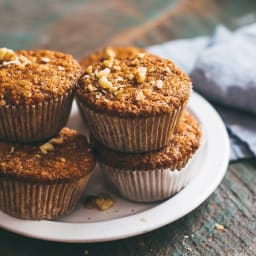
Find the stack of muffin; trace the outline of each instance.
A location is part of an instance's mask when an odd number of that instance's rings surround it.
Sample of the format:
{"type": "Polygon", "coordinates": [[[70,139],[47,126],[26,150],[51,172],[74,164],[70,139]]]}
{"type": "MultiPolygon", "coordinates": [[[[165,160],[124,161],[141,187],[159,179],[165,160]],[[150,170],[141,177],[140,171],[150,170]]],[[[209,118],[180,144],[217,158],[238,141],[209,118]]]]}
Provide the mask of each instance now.
{"type": "Polygon", "coordinates": [[[82,74],[80,65],[68,54],[44,50],[26,51],[14,51],[1,47],[0,52],[0,209],[9,214],[23,219],[52,219],[69,213],[77,203],[87,182],[95,163],[92,154],[85,137],[70,129],[63,127],[67,122],[78,80],[82,74]]]}
{"type": "Polygon", "coordinates": [[[189,77],[169,60],[163,59],[140,49],[130,47],[124,48],[113,47],[115,48],[106,48],[87,57],[81,63],[85,73],[79,81],[79,87],[77,93],[77,100],[82,114],[89,126],[92,142],[95,148],[95,152],[101,168],[122,196],[135,201],[151,202],[161,200],[169,197],[183,188],[191,177],[188,166],[191,158],[199,148],[201,135],[200,127],[194,117],[185,110],[187,105],[192,87],[189,77]]]}

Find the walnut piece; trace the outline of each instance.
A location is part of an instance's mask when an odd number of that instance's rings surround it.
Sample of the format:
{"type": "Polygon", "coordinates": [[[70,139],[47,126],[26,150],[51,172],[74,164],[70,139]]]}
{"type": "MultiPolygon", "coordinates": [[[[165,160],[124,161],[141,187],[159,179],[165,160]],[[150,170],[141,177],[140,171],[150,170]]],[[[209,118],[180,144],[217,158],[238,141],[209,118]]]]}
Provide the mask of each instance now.
{"type": "Polygon", "coordinates": [[[48,57],[42,57],[41,60],[43,63],[47,63],[51,61],[50,60],[48,57]]]}
{"type": "Polygon", "coordinates": [[[98,208],[102,211],[104,211],[112,207],[114,203],[113,199],[108,195],[102,195],[98,197],[97,197],[95,201],[96,204],[98,208]]]}
{"type": "Polygon", "coordinates": [[[62,66],[59,66],[57,67],[58,71],[64,71],[66,69],[62,66]]]}
{"type": "Polygon", "coordinates": [[[98,80],[99,85],[104,89],[106,89],[110,91],[111,92],[113,92],[117,90],[117,88],[115,88],[111,82],[107,79],[108,78],[104,76],[102,77],[98,80]]]}
{"type": "Polygon", "coordinates": [[[11,64],[14,64],[24,66],[31,63],[25,56],[21,55],[17,55],[13,50],[6,48],[0,48],[0,58],[1,66],[7,66],[11,64]]]}
{"type": "Polygon", "coordinates": [[[64,157],[60,157],[60,161],[64,163],[65,161],[66,163],[66,159],[64,157]]]}
{"type": "Polygon", "coordinates": [[[16,59],[16,55],[14,51],[10,49],[6,48],[0,48],[0,61],[5,62],[14,61],[16,59]]]}
{"type": "Polygon", "coordinates": [[[49,150],[50,151],[53,151],[54,150],[54,146],[50,143],[48,142],[40,146],[40,150],[42,154],[47,154],[49,150]]]}
{"type": "Polygon", "coordinates": [[[62,144],[63,142],[63,138],[61,137],[55,137],[57,138],[53,138],[49,140],[49,143],[52,144],[62,144]]]}
{"type": "Polygon", "coordinates": [[[145,54],[146,53],[140,53],[138,54],[138,58],[141,58],[139,59],[144,58],[145,54]]]}
{"type": "Polygon", "coordinates": [[[14,153],[15,149],[13,146],[12,146],[10,150],[10,154],[14,153]]]}
{"type": "Polygon", "coordinates": [[[144,82],[146,78],[147,68],[145,67],[139,67],[136,72],[136,79],[138,83],[140,83],[144,82]]]}
{"type": "Polygon", "coordinates": [[[114,62],[114,58],[112,57],[110,57],[110,58],[103,61],[104,66],[108,68],[111,68],[112,67],[114,62]]]}
{"type": "Polygon", "coordinates": [[[136,94],[135,100],[140,101],[145,99],[145,97],[142,91],[143,90],[138,90],[136,94]]]}
{"type": "Polygon", "coordinates": [[[110,69],[108,68],[106,68],[100,71],[96,74],[97,78],[107,77],[110,72],[110,69]]]}
{"type": "Polygon", "coordinates": [[[92,74],[93,70],[91,65],[86,68],[86,71],[88,74],[92,74]]]}
{"type": "Polygon", "coordinates": [[[105,52],[108,57],[110,57],[114,58],[116,54],[115,53],[113,49],[109,47],[107,48],[106,48],[105,52]]]}
{"type": "Polygon", "coordinates": [[[214,227],[215,227],[216,230],[220,231],[224,231],[224,226],[220,224],[216,223],[214,227]]]}
{"type": "Polygon", "coordinates": [[[101,192],[99,195],[92,195],[88,196],[84,202],[84,207],[91,209],[96,208],[102,211],[103,211],[107,210],[113,206],[115,202],[112,198],[108,193],[101,192]]]}
{"type": "Polygon", "coordinates": [[[158,89],[162,89],[163,85],[163,81],[161,80],[157,80],[156,85],[156,86],[158,89]]]}

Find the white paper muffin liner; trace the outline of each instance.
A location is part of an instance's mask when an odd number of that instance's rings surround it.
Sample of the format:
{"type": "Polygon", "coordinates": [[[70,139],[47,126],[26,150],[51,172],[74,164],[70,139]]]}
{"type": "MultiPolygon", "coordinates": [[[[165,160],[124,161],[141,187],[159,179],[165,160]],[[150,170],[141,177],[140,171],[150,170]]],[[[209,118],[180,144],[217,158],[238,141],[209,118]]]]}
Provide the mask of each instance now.
{"type": "Polygon", "coordinates": [[[21,143],[28,143],[43,140],[54,136],[66,125],[71,109],[73,99],[75,90],[72,90],[57,98],[39,103],[35,105],[20,105],[14,106],[8,105],[4,106],[0,106],[0,139],[6,141],[21,143]]]}
{"type": "Polygon", "coordinates": [[[101,162],[99,164],[101,170],[114,187],[123,197],[128,199],[132,201],[141,202],[154,202],[166,199],[170,197],[175,194],[181,190],[195,177],[196,173],[196,168],[192,168],[191,163],[195,161],[198,155],[201,151],[206,141],[205,136],[202,142],[201,140],[199,149],[195,152],[191,158],[184,158],[183,163],[178,163],[185,166],[181,170],[177,170],[175,166],[168,168],[163,169],[143,170],[134,170],[114,168],[105,164],[101,162]]]}
{"type": "Polygon", "coordinates": [[[38,183],[3,177],[0,178],[0,209],[6,213],[17,218],[38,220],[43,219],[54,219],[61,216],[69,214],[74,208],[78,202],[90,176],[90,174],[77,180],[57,183],[38,183]]]}
{"type": "Polygon", "coordinates": [[[148,117],[128,118],[124,118],[116,116],[108,115],[104,113],[99,113],[89,108],[77,98],[79,107],[89,126],[91,132],[95,139],[107,147],[120,152],[131,152],[135,153],[148,152],[161,149],[167,145],[169,141],[180,121],[183,113],[186,108],[187,102],[186,102],[171,113],[165,113],[148,117]]]}

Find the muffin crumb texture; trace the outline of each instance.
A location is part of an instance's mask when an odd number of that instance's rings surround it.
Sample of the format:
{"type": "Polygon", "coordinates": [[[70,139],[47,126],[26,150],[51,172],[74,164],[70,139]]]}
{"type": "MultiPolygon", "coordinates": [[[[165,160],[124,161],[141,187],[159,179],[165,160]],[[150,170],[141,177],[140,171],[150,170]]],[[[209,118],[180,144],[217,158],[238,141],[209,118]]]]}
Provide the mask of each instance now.
{"type": "Polygon", "coordinates": [[[5,48],[0,48],[0,106],[9,105],[25,105],[38,103],[45,100],[49,100],[62,95],[75,87],[78,79],[81,74],[81,69],[79,64],[71,55],[53,51],[45,50],[28,50],[30,51],[22,50],[15,51],[5,48]]]}
{"type": "Polygon", "coordinates": [[[121,116],[147,116],[158,113],[171,112],[178,107],[184,104],[188,99],[191,88],[191,82],[188,76],[177,67],[172,61],[160,58],[141,49],[130,47],[125,48],[116,47],[112,48],[106,48],[85,58],[80,64],[85,72],[79,82],[78,98],[88,106],[99,112],[103,110],[110,114],[117,114],[121,116]]]}
{"type": "Polygon", "coordinates": [[[87,174],[92,170],[95,164],[90,148],[87,143],[87,139],[76,131],[68,128],[63,128],[58,137],[50,139],[48,142],[34,145],[13,144],[0,141],[0,176],[9,176],[13,178],[18,177],[16,178],[35,181],[54,181],[78,179],[87,174]]]}

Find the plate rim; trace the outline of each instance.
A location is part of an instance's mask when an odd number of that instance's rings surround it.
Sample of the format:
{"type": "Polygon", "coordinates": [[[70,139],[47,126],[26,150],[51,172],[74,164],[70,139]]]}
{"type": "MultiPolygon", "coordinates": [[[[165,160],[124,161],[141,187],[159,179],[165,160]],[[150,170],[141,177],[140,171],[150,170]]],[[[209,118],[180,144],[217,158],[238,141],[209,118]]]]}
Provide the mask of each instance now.
{"type": "MultiPolygon", "coordinates": [[[[98,242],[111,241],[130,237],[146,233],[171,223],[183,217],[201,205],[215,190],[221,182],[226,172],[228,166],[230,149],[228,135],[224,124],[220,116],[210,103],[197,93],[193,91],[189,104],[192,111],[196,116],[202,115],[199,110],[195,110],[196,106],[201,108],[202,106],[208,112],[210,112],[210,116],[215,118],[216,123],[215,124],[218,128],[220,133],[218,134],[221,138],[222,142],[222,158],[218,164],[218,171],[214,181],[208,188],[206,192],[195,198],[190,204],[183,206],[183,210],[176,213],[170,218],[156,218],[158,213],[164,208],[170,206],[171,202],[185,194],[184,196],[195,181],[193,181],[179,193],[173,197],[165,201],[154,207],[139,213],[111,220],[87,223],[72,223],[42,220],[42,221],[21,220],[8,215],[0,211],[0,227],[6,230],[25,236],[33,238],[51,241],[72,243],[91,242],[89,243],[98,242]],[[122,232],[118,234],[116,232],[106,232],[114,225],[118,225],[122,226],[122,232]],[[84,229],[94,229],[98,230],[90,237],[84,236],[84,229]],[[56,229],[60,232],[56,236],[56,229]],[[127,232],[123,231],[127,227],[127,232]],[[62,235],[66,232],[68,235],[62,235]],[[143,217],[145,221],[141,221],[143,217]]],[[[206,127],[205,124],[201,124],[204,126],[203,131],[206,127]]]]}

